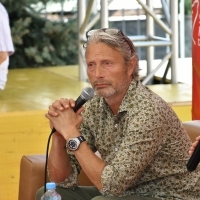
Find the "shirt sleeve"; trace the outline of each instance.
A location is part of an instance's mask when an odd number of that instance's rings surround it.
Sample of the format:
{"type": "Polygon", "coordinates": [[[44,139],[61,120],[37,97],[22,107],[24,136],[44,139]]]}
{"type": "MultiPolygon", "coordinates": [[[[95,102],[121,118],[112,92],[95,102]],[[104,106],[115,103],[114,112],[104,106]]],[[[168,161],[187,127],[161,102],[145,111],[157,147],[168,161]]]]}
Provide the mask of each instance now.
{"type": "Polygon", "coordinates": [[[14,49],[11,33],[9,21],[9,17],[7,12],[3,5],[0,2],[0,51],[6,52],[10,53],[8,54],[10,55],[14,53],[14,49]]]}
{"type": "Polygon", "coordinates": [[[124,137],[122,142],[118,149],[119,149],[111,163],[107,163],[107,164],[103,170],[101,177],[102,183],[102,188],[101,193],[104,195],[114,196],[118,196],[122,195],[125,190],[135,186],[139,177],[140,177],[144,170],[152,160],[161,147],[162,139],[162,128],[158,125],[152,125],[152,122],[146,122],[145,124],[141,123],[141,124],[134,122],[130,124],[128,133],[126,133],[126,137],[124,137]]]}

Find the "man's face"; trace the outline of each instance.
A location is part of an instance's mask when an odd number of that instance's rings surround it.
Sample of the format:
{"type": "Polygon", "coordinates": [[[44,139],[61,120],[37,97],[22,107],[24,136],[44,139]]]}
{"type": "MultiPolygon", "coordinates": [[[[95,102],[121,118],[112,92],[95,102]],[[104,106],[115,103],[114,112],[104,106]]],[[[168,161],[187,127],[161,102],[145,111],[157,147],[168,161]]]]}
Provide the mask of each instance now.
{"type": "Polygon", "coordinates": [[[87,47],[86,54],[86,60],[88,77],[89,77],[91,84],[95,90],[97,95],[101,96],[105,98],[115,97],[116,96],[126,92],[132,79],[132,74],[134,69],[134,65],[126,66],[125,67],[124,59],[120,53],[120,52],[113,49],[106,44],[104,43],[92,43],[87,47]]]}

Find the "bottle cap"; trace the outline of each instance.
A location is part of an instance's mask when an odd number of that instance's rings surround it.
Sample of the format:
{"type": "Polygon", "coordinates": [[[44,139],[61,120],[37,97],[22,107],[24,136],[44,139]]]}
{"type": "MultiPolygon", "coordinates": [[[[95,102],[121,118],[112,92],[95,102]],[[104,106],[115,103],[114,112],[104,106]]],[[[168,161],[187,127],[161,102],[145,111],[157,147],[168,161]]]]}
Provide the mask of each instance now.
{"type": "Polygon", "coordinates": [[[56,188],[56,184],[53,182],[50,182],[46,183],[46,188],[49,189],[55,189],[56,188]]]}

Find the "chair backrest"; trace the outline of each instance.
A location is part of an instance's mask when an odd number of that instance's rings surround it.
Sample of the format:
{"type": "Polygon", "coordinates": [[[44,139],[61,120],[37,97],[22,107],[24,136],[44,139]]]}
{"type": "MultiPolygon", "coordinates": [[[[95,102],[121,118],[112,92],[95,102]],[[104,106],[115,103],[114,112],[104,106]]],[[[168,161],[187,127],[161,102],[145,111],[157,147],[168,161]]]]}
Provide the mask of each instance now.
{"type": "Polygon", "coordinates": [[[198,135],[199,137],[200,135],[200,120],[191,120],[193,121],[189,121],[183,122],[183,126],[187,132],[193,143],[198,135]]]}

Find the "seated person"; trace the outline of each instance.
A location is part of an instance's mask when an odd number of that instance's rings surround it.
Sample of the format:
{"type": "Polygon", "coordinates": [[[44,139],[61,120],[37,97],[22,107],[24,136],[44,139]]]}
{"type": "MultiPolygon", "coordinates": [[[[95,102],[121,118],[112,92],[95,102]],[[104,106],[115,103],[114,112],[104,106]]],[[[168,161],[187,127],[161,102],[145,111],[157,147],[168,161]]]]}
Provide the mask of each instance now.
{"type": "MultiPolygon", "coordinates": [[[[56,131],[52,136],[52,143],[49,155],[48,166],[49,179],[57,183],[57,191],[61,196],[63,200],[149,200],[157,199],[174,200],[200,200],[200,168],[191,173],[187,171],[186,164],[190,157],[188,152],[192,143],[176,114],[164,100],[141,83],[139,79],[139,75],[138,57],[135,47],[130,39],[119,30],[113,29],[100,29],[87,32],[87,41],[84,45],[88,77],[92,86],[95,91],[95,96],[76,112],[72,111],[75,105],[75,100],[63,98],[54,102],[50,106],[46,116],[49,120],[51,125],[56,131]],[[85,173],[94,185],[93,187],[79,187],[77,176],[82,168],[85,173]],[[101,158],[97,157],[94,152],[100,152],[101,158]]],[[[43,187],[37,192],[36,199],[39,200],[43,192],[43,187]]]]}

